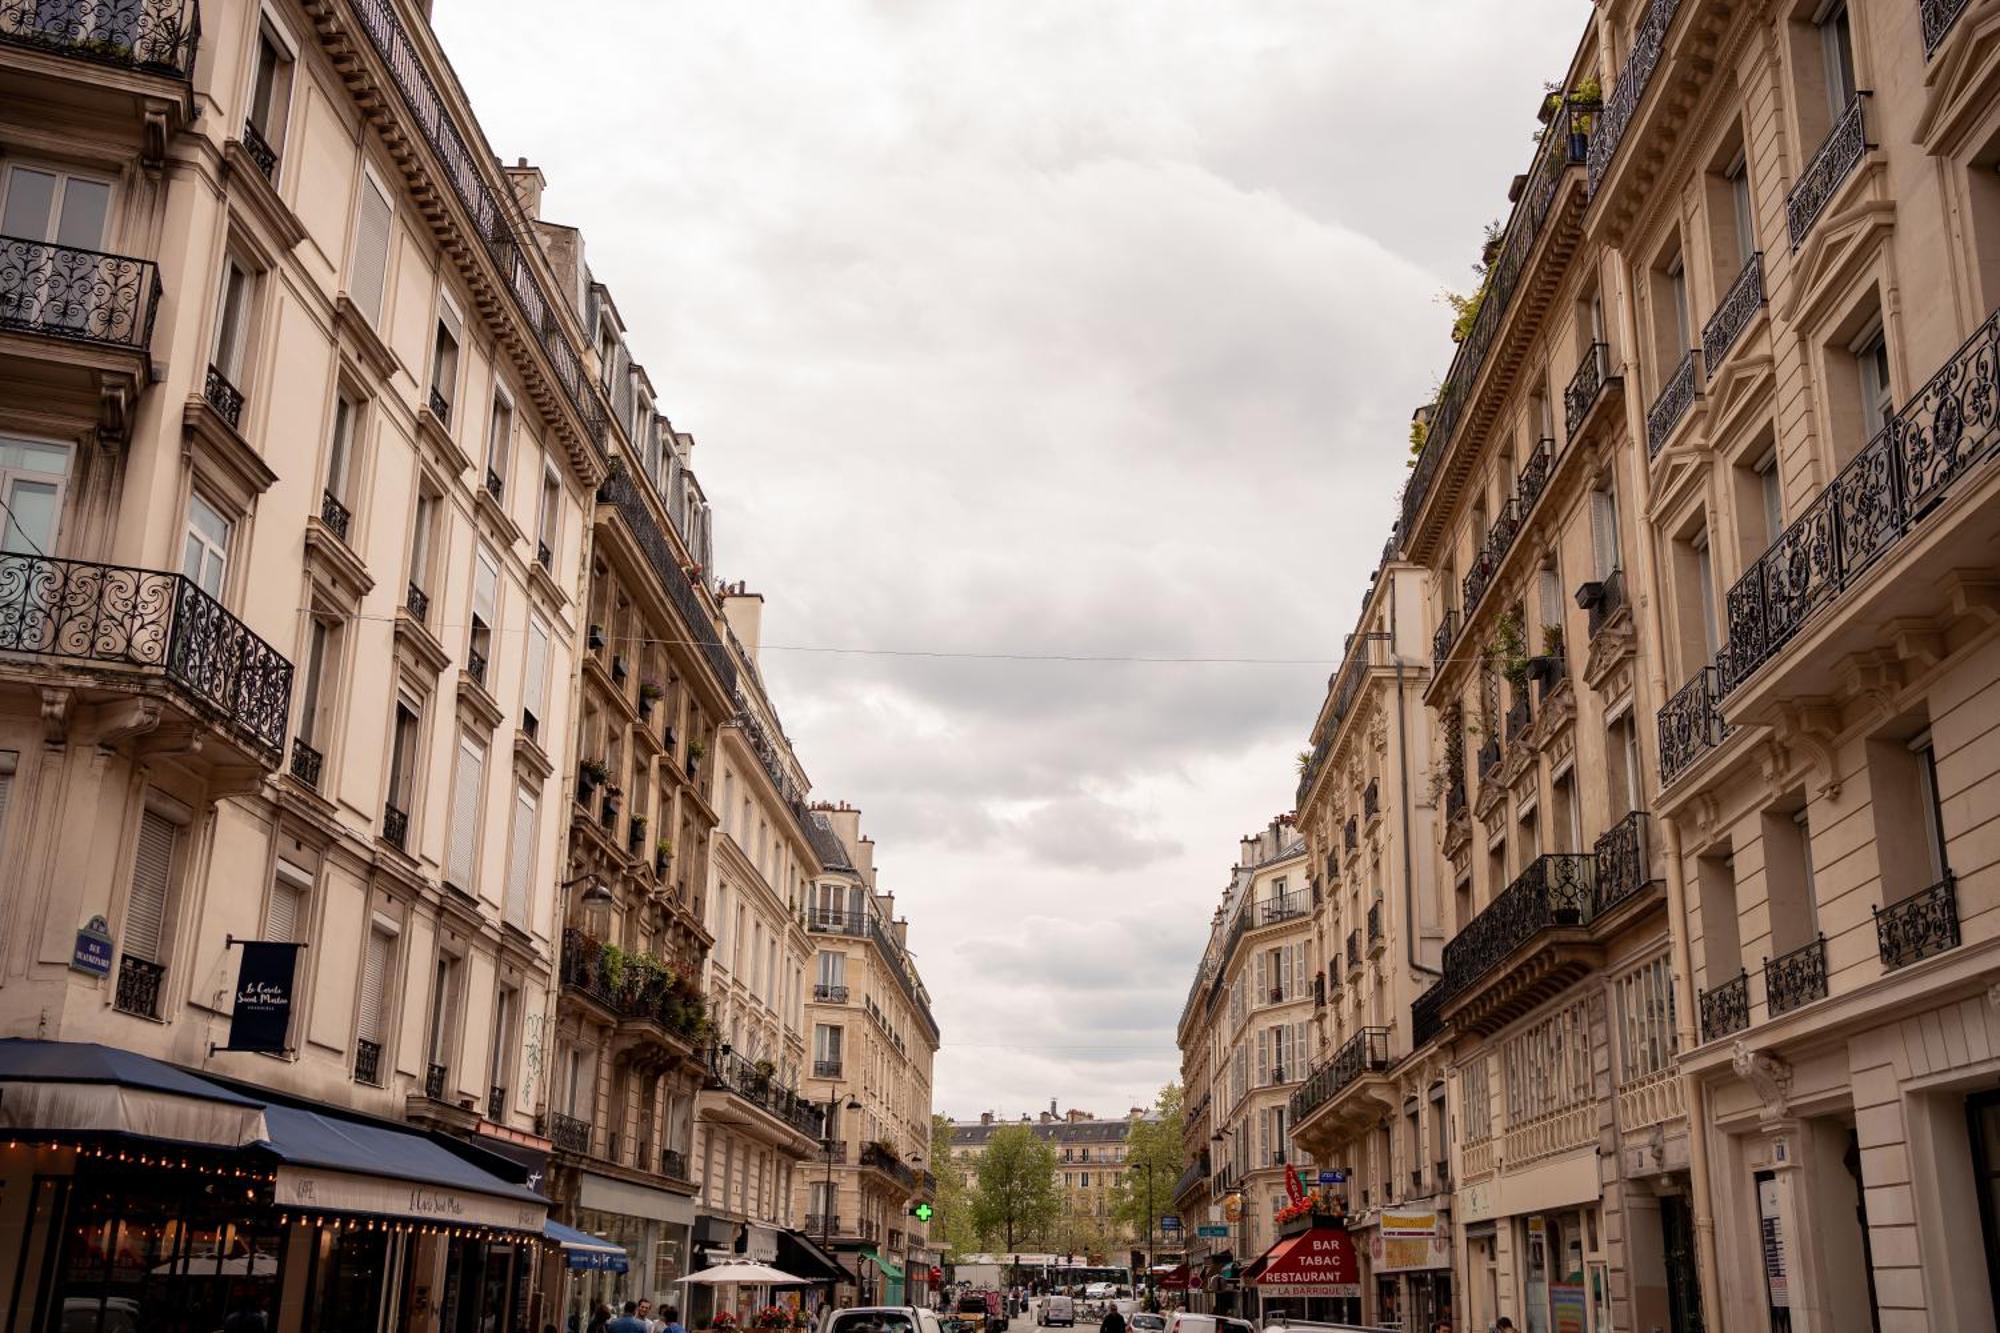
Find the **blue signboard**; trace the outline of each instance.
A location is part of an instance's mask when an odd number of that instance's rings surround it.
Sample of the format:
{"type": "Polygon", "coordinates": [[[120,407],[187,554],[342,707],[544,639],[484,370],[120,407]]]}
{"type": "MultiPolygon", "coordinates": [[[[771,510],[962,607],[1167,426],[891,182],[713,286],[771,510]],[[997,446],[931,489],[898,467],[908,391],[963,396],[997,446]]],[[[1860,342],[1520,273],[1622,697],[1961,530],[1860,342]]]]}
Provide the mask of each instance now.
{"type": "Polygon", "coordinates": [[[1198,1236],[1205,1238],[1227,1238],[1230,1234],[1230,1227],[1226,1224],[1200,1224],[1197,1228],[1198,1236]]]}
{"type": "Polygon", "coordinates": [[[1167,1214],[1161,1217],[1159,1222],[1160,1228],[1164,1231],[1176,1231],[1181,1229],[1181,1220],[1177,1215],[1167,1214]]]}
{"type": "Polygon", "coordinates": [[[1347,1177],[1346,1171],[1342,1169],[1323,1169],[1318,1174],[1318,1182],[1322,1185],[1338,1185],[1346,1183],[1347,1177]]]}
{"type": "Polygon", "coordinates": [[[75,970],[99,976],[109,975],[114,945],[104,916],[93,916],[88,923],[76,932],[73,956],[70,966],[75,970]]]}

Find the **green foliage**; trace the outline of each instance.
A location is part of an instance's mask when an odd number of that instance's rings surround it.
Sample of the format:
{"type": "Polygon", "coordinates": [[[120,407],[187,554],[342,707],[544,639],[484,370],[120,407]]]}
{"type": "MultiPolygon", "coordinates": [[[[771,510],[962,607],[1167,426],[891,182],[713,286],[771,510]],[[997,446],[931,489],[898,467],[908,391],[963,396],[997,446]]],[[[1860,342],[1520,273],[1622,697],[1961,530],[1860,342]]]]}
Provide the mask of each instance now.
{"type": "Polygon", "coordinates": [[[1564,651],[1564,627],[1558,623],[1547,623],[1542,626],[1542,655],[1549,657],[1561,657],[1564,651]]]}
{"type": "Polygon", "coordinates": [[[1149,1208],[1154,1228],[1161,1213],[1172,1211],[1172,1192],[1189,1161],[1184,1140],[1183,1092],[1176,1082],[1161,1088],[1154,1107],[1157,1119],[1134,1122],[1128,1135],[1124,1175],[1111,1204],[1110,1217],[1123,1225],[1128,1234],[1144,1237],[1147,1228],[1149,1208]],[[1148,1199],[1148,1172],[1151,1178],[1148,1199]]]}
{"type": "Polygon", "coordinates": [[[1045,1236],[1053,1229],[1062,1211],[1062,1199],[1055,1181],[1057,1161],[1055,1150],[1035,1135],[1027,1125],[1011,1125],[993,1132],[979,1160],[972,1184],[970,1211],[974,1230],[983,1246],[1014,1251],[1022,1241],[1045,1236]]]}
{"type": "Polygon", "coordinates": [[[946,1116],[934,1114],[927,1162],[935,1178],[934,1214],[929,1225],[928,1235],[931,1246],[944,1252],[944,1262],[951,1262],[957,1255],[977,1252],[979,1246],[970,1208],[970,1188],[965,1167],[953,1158],[951,1148],[952,1124],[946,1116]]]}
{"type": "Polygon", "coordinates": [[[1428,437],[1428,417],[1420,414],[1412,416],[1409,430],[1410,460],[1413,465],[1421,454],[1428,437]]]}
{"type": "Polygon", "coordinates": [[[1511,682],[1518,686],[1526,679],[1529,659],[1522,615],[1518,610],[1511,609],[1500,617],[1495,627],[1495,638],[1489,646],[1489,653],[1498,663],[1502,674],[1511,682]]]}

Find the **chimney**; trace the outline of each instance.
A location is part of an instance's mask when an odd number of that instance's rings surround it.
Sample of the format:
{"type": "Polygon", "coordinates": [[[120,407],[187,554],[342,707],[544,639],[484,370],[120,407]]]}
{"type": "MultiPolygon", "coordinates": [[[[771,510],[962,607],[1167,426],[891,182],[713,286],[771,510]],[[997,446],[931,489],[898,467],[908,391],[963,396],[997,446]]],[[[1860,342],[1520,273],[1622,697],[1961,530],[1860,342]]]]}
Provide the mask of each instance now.
{"type": "Polygon", "coordinates": [[[835,833],[849,853],[850,860],[859,867],[857,846],[861,842],[859,831],[860,811],[850,806],[844,801],[835,806],[825,807],[823,811],[835,833]]]}
{"type": "Polygon", "coordinates": [[[1052,1111],[1044,1111],[1039,1114],[1039,1121],[1043,1124],[1048,1124],[1052,1122],[1054,1118],[1052,1111]]]}
{"type": "Polygon", "coordinates": [[[723,611],[729,626],[743,645],[746,655],[753,664],[758,660],[761,636],[761,621],[763,610],[763,598],[761,594],[748,592],[742,584],[736,584],[723,597],[723,611]]]}
{"type": "Polygon", "coordinates": [[[1129,1109],[1128,1118],[1135,1121],[1144,1119],[1146,1114],[1146,1108],[1135,1106],[1129,1109]]]}
{"type": "MultiPolygon", "coordinates": [[[[874,858],[874,843],[872,838],[862,836],[850,847],[856,869],[860,872],[866,884],[873,890],[876,883],[876,870],[874,858]]],[[[856,825],[858,831],[859,812],[855,811],[856,825]]]]}
{"type": "Polygon", "coordinates": [[[525,157],[520,157],[515,165],[503,169],[524,212],[532,219],[540,220],[542,199],[546,186],[546,178],[539,168],[531,165],[525,157]]]}
{"type": "Polygon", "coordinates": [[[684,465],[691,465],[691,457],[696,442],[691,432],[675,431],[675,437],[679,446],[684,465]]]}
{"type": "Polygon", "coordinates": [[[994,1121],[994,1114],[990,1111],[986,1111],[981,1113],[980,1122],[982,1126],[991,1126],[994,1121]]]}
{"type": "Polygon", "coordinates": [[[1050,1100],[1049,1111],[1051,1117],[1058,1115],[1058,1103],[1057,1099],[1052,1097],[1050,1100]]]}

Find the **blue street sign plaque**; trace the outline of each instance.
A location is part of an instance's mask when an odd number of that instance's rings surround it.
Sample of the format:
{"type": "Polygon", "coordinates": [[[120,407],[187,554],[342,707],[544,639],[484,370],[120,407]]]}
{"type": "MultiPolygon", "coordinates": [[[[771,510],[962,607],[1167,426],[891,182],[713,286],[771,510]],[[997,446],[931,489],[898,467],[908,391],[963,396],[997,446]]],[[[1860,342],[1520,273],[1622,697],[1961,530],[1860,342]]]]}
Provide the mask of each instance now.
{"type": "Polygon", "coordinates": [[[1323,1185],[1338,1185],[1346,1183],[1347,1177],[1346,1171],[1342,1169],[1323,1169],[1318,1174],[1318,1182],[1323,1185]]]}
{"type": "Polygon", "coordinates": [[[1230,1227],[1226,1224],[1200,1224],[1197,1228],[1198,1236],[1205,1238],[1227,1238],[1230,1234],[1230,1227]]]}
{"type": "Polygon", "coordinates": [[[1161,1216],[1159,1224],[1162,1231],[1175,1231],[1181,1229],[1181,1220],[1177,1215],[1167,1214],[1161,1216]]]}

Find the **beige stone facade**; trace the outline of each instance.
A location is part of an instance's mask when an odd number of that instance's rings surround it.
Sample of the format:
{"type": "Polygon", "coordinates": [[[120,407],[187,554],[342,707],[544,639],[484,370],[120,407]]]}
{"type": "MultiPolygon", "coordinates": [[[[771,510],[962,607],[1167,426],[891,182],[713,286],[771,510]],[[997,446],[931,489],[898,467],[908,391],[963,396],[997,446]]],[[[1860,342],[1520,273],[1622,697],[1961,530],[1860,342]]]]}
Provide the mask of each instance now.
{"type": "MultiPolygon", "coordinates": [[[[1131,1248],[1143,1245],[1139,1230],[1113,1217],[1119,1189],[1125,1181],[1129,1138],[1133,1125],[1147,1118],[1143,1108],[1134,1108],[1123,1118],[1107,1119],[1078,1108],[1062,1110],[1053,1098],[1049,1109],[1012,1123],[985,1112],[977,1122],[951,1122],[952,1157],[969,1176],[978,1169],[978,1162],[992,1133],[1015,1122],[1028,1129],[1055,1152],[1054,1182],[1062,1205],[1052,1234],[1021,1241],[1021,1248],[1077,1256],[1076,1263],[1126,1264],[1131,1248]]],[[[1157,1213],[1171,1212],[1170,1193],[1173,1182],[1157,1181],[1155,1197],[1157,1213]]]]}

